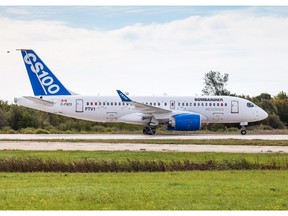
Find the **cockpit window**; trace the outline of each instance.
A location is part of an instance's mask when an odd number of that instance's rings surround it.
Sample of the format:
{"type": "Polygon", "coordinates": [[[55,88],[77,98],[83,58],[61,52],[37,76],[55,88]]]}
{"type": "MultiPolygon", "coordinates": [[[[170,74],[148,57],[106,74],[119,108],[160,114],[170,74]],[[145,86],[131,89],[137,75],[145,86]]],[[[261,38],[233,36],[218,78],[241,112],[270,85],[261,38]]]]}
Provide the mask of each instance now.
{"type": "Polygon", "coordinates": [[[249,102],[247,103],[247,107],[251,108],[254,107],[254,104],[249,102]]]}

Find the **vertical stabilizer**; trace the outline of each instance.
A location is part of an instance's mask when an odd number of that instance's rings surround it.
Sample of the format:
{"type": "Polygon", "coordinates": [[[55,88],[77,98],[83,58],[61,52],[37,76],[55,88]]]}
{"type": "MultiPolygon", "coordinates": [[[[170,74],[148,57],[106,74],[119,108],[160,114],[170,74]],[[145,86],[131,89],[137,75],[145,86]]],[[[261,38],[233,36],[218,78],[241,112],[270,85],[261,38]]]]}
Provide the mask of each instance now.
{"type": "Polygon", "coordinates": [[[65,95],[71,95],[71,92],[66,89],[63,85],[57,78],[44,63],[37,55],[33,50],[22,49],[19,51],[21,51],[23,59],[31,84],[33,91],[35,96],[40,96],[65,95]]]}

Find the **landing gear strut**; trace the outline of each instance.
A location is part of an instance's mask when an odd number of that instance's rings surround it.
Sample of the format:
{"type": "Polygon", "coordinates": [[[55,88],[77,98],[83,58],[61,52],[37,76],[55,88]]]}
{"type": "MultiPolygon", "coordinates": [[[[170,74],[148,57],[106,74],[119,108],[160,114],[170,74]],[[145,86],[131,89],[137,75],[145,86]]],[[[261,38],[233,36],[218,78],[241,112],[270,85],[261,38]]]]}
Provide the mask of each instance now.
{"type": "Polygon", "coordinates": [[[143,134],[150,135],[154,135],[156,132],[156,128],[150,127],[145,127],[143,130],[143,134]]]}

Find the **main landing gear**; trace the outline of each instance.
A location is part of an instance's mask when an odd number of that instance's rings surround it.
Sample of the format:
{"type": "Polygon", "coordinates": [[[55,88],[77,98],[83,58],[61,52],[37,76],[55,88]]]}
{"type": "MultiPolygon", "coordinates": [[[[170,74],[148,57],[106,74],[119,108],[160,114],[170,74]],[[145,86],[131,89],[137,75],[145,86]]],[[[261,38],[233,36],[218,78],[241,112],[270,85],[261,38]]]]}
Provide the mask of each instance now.
{"type": "Polygon", "coordinates": [[[156,132],[156,128],[150,127],[145,127],[143,130],[143,134],[150,135],[154,135],[156,132]]]}
{"type": "Polygon", "coordinates": [[[246,135],[247,133],[247,131],[245,127],[246,126],[248,125],[248,122],[242,122],[240,123],[241,127],[240,132],[242,135],[246,135]]]}

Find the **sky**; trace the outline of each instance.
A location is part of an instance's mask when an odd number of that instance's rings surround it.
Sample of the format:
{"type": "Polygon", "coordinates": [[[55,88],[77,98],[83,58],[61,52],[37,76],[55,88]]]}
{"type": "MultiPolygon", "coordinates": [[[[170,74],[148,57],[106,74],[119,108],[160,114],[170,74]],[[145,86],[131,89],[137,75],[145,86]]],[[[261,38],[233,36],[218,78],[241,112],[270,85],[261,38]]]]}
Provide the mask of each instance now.
{"type": "Polygon", "coordinates": [[[0,86],[0,99],[12,102],[14,97],[33,94],[20,52],[14,50],[21,48],[33,49],[67,88],[74,92],[84,95],[117,95],[116,89],[128,92],[131,97],[138,95],[153,96],[169,95],[174,96],[190,96],[201,95],[204,87],[203,75],[211,70],[230,74],[227,88],[232,94],[256,96],[264,92],[275,96],[281,91],[288,92],[287,88],[288,78],[288,6],[126,6],[4,6],[0,7],[0,73],[1,77],[0,86]]]}

